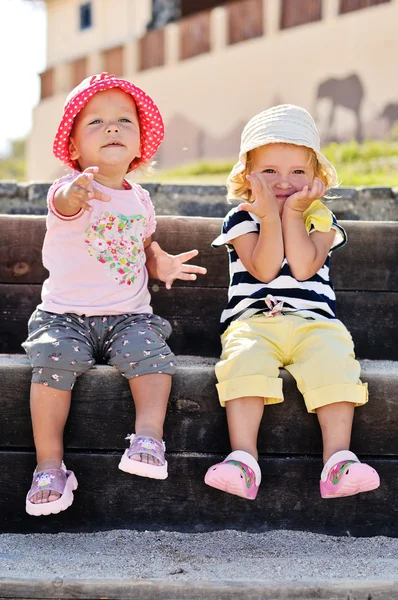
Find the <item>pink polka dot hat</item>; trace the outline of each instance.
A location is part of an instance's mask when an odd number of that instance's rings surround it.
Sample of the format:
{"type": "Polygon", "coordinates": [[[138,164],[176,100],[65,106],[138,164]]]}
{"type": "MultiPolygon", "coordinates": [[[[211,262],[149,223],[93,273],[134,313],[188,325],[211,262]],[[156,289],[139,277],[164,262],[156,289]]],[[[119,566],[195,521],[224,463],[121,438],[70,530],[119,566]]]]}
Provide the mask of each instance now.
{"type": "Polygon", "coordinates": [[[116,78],[115,75],[104,72],[85,79],[67,96],[63,111],[63,115],[54,139],[53,150],[54,155],[70,167],[76,168],[76,162],[71,160],[69,152],[69,138],[76,116],[96,93],[113,88],[119,88],[133,97],[137,107],[140,124],[141,146],[141,158],[136,158],[130,163],[128,171],[134,170],[140,162],[145,162],[154,156],[164,137],[164,123],[158,108],[152,99],[142,90],[127,80],[116,78]]]}

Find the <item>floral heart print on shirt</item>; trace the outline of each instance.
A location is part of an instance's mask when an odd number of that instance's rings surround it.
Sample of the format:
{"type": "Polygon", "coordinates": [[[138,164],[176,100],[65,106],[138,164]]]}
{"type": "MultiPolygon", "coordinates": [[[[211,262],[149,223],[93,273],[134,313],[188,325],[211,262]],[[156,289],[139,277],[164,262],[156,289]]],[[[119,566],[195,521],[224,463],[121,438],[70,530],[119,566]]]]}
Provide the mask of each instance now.
{"type": "Polygon", "coordinates": [[[85,231],[86,236],[85,241],[89,254],[103,264],[107,275],[112,277],[117,283],[132,285],[145,263],[144,240],[147,221],[142,214],[126,216],[122,214],[114,215],[106,211],[95,216],[85,231]]]}

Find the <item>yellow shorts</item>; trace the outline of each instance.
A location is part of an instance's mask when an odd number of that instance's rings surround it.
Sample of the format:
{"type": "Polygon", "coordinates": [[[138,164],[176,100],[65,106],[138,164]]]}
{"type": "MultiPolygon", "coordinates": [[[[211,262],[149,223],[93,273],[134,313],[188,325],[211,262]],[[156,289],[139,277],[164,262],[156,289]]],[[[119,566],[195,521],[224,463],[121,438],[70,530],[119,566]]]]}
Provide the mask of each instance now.
{"type": "Polygon", "coordinates": [[[303,394],[307,410],[312,413],[322,406],[343,401],[353,402],[357,407],[368,402],[367,384],[360,382],[360,365],[355,358],[353,342],[350,334],[341,322],[336,320],[317,321],[305,319],[295,315],[285,315],[268,318],[261,315],[245,320],[234,320],[222,337],[222,355],[216,366],[217,388],[220,402],[223,407],[228,400],[249,396],[264,397],[264,404],[273,404],[283,402],[282,381],[279,377],[279,369],[283,367],[295,378],[299,391],[303,394]]]}

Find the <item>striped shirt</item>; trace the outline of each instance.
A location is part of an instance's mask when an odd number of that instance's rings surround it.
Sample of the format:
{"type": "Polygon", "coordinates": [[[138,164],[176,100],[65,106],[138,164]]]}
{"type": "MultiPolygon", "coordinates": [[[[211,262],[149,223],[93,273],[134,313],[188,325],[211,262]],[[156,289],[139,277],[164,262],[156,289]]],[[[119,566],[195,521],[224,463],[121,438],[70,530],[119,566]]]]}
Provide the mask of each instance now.
{"type": "Polygon", "coordinates": [[[335,307],[336,299],[332,282],[329,275],[329,264],[332,251],[344,245],[347,239],[345,230],[339,225],[333,213],[318,201],[321,206],[320,218],[309,219],[307,228],[310,233],[319,229],[319,221],[324,220],[323,213],[330,224],[328,228],[333,228],[336,232],[335,240],[323,266],[310,278],[304,281],[298,281],[292,274],[286,258],[282,262],[280,271],[277,277],[268,283],[261,282],[247,271],[230,241],[245,234],[260,231],[260,221],[254,214],[234,208],[227,214],[223,221],[222,232],[212,244],[213,248],[226,245],[229,255],[230,283],[228,293],[228,302],[221,316],[221,334],[225,332],[232,321],[239,319],[247,319],[255,315],[266,313],[270,310],[266,302],[267,296],[271,296],[279,302],[283,302],[281,314],[297,314],[303,318],[316,319],[335,319],[335,307]]]}

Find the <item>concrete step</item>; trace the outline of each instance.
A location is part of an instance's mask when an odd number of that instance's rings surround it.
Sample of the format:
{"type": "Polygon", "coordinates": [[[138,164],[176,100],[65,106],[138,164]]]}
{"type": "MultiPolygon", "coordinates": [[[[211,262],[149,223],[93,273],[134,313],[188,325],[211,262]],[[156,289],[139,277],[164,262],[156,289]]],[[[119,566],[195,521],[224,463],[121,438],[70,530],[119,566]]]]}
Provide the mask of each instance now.
{"type": "Polygon", "coordinates": [[[384,537],[364,538],[328,536],[303,532],[273,531],[262,533],[249,533],[230,530],[191,534],[178,532],[114,530],[105,532],[19,535],[0,535],[0,598],[37,599],[56,599],[173,600],[274,600],[284,598],[306,600],[313,598],[329,600],[398,600],[398,585],[396,578],[398,563],[398,539],[384,537]]]}
{"type": "Polygon", "coordinates": [[[338,537],[294,531],[270,531],[263,533],[250,533],[228,530],[205,533],[189,533],[154,531],[113,530],[113,531],[74,534],[65,533],[24,535],[16,534],[0,536],[0,599],[55,599],[174,600],[273,600],[287,598],[306,600],[313,598],[328,600],[398,600],[398,584],[396,578],[398,563],[398,539],[384,537],[358,538],[350,536],[338,537]]]}

